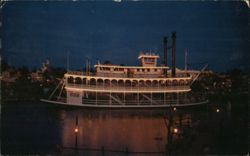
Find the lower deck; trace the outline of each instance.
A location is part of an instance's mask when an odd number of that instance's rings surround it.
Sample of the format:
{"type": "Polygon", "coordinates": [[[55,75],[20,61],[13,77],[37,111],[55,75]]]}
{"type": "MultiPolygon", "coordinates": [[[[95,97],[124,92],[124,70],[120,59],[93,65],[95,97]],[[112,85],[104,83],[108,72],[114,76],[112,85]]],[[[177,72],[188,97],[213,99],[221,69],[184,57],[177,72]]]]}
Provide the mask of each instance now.
{"type": "Polygon", "coordinates": [[[177,106],[194,105],[206,102],[206,96],[199,93],[184,92],[178,93],[110,93],[88,92],[84,91],[86,92],[67,92],[67,97],[65,98],[59,98],[55,99],[55,100],[63,102],[70,104],[82,105],[86,105],[96,107],[151,107],[164,107],[177,106]]]}
{"type": "Polygon", "coordinates": [[[41,99],[42,102],[44,102],[56,104],[60,105],[75,106],[80,107],[97,108],[160,108],[177,107],[186,107],[190,106],[203,105],[208,103],[210,101],[206,100],[193,103],[179,104],[169,104],[149,105],[145,104],[137,105],[125,104],[127,105],[119,105],[111,104],[113,105],[103,103],[103,101],[97,101],[101,103],[97,104],[94,104],[94,103],[90,101],[82,104],[72,103],[68,103],[67,104],[66,99],[55,100],[41,99]]]}

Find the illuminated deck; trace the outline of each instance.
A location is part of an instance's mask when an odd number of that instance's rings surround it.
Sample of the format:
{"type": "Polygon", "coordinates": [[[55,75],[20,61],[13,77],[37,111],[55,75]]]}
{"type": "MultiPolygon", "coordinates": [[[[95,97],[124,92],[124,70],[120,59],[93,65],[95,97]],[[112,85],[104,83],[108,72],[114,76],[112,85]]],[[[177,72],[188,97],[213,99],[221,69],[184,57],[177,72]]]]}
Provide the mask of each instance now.
{"type": "Polygon", "coordinates": [[[182,86],[158,87],[137,87],[119,86],[100,86],[94,85],[96,86],[90,85],[82,85],[72,84],[68,84],[65,88],[70,91],[81,91],[96,92],[100,92],[107,93],[105,92],[118,93],[157,93],[174,93],[183,92],[187,92],[191,90],[189,86],[182,86]]]}

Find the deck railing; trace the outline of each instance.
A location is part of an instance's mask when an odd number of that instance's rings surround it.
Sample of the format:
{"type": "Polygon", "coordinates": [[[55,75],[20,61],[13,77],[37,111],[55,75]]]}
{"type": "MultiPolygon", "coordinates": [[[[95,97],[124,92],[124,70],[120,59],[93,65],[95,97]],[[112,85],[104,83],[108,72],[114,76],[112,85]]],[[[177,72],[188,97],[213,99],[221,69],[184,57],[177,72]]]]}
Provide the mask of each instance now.
{"type": "Polygon", "coordinates": [[[185,78],[190,77],[190,74],[188,73],[177,73],[175,77],[172,77],[171,74],[166,75],[168,76],[161,74],[153,74],[155,73],[149,74],[135,74],[134,76],[130,77],[126,74],[114,73],[106,72],[108,73],[99,73],[99,75],[95,72],[91,72],[87,74],[85,73],[87,72],[79,71],[68,71],[67,74],[71,76],[89,76],[104,77],[121,78],[138,78],[142,77],[149,78],[167,78],[165,77],[170,78],[185,78]]]}
{"type": "Polygon", "coordinates": [[[180,105],[185,105],[199,103],[207,101],[208,100],[204,97],[199,97],[201,98],[191,99],[184,99],[166,100],[152,100],[152,102],[151,102],[147,100],[139,100],[141,101],[135,100],[130,100],[122,101],[122,103],[119,103],[113,100],[101,100],[83,99],[82,103],[84,104],[93,105],[126,105],[139,105],[143,106],[150,105],[169,105],[169,106],[173,105],[173,106],[177,104],[180,105]]]}
{"type": "Polygon", "coordinates": [[[189,91],[191,90],[189,86],[164,86],[152,87],[128,86],[115,86],[97,85],[87,85],[81,84],[83,85],[75,84],[67,84],[66,87],[69,88],[74,89],[78,89],[90,91],[111,92],[178,92],[189,91]]]}

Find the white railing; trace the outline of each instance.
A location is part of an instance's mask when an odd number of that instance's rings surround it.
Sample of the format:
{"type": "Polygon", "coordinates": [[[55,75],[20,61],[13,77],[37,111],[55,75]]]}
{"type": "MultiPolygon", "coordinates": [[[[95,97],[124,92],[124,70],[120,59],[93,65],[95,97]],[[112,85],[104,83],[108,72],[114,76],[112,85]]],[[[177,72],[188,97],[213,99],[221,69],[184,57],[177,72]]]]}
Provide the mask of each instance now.
{"type": "Polygon", "coordinates": [[[147,87],[129,86],[118,86],[94,85],[89,85],[71,84],[67,84],[66,87],[68,89],[77,89],[90,91],[105,92],[174,92],[189,91],[191,90],[189,86],[165,86],[147,87]]]}
{"type": "Polygon", "coordinates": [[[185,73],[177,73],[175,77],[172,77],[171,74],[168,74],[167,78],[165,75],[161,74],[147,73],[149,74],[135,74],[134,76],[130,77],[129,78],[127,74],[115,73],[109,73],[111,72],[103,73],[92,73],[86,74],[86,72],[76,71],[69,71],[64,75],[67,77],[77,77],[84,78],[88,77],[89,79],[93,78],[95,79],[99,78],[106,79],[104,78],[121,79],[119,78],[128,79],[150,79],[148,78],[153,79],[170,79],[168,80],[175,79],[191,79],[191,75],[190,77],[189,74],[185,73]]]}
{"type": "Polygon", "coordinates": [[[122,103],[119,103],[113,100],[112,101],[110,104],[110,100],[99,100],[83,99],[82,104],[102,105],[174,105],[178,104],[179,105],[183,105],[195,103],[199,103],[207,101],[208,100],[204,97],[197,99],[184,99],[166,100],[152,100],[155,102],[153,103],[147,100],[139,100],[141,101],[135,100],[127,100],[122,103]]]}

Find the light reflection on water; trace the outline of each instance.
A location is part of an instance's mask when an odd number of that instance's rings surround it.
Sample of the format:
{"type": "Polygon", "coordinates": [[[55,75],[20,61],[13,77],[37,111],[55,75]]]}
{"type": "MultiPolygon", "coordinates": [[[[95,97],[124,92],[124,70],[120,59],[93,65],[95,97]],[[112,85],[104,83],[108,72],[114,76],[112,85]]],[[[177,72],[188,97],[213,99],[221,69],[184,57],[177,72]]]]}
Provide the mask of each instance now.
{"type": "MultiPolygon", "coordinates": [[[[166,150],[165,145],[168,144],[168,132],[167,128],[169,116],[169,109],[160,109],[156,110],[144,109],[145,110],[131,109],[126,110],[122,109],[118,110],[102,109],[90,109],[75,107],[64,107],[43,103],[15,103],[9,103],[4,105],[2,114],[1,137],[1,147],[3,154],[52,154],[61,153],[64,155],[74,155],[75,141],[75,131],[74,133],[76,116],[78,116],[78,127],[79,131],[77,135],[77,147],[80,155],[102,155],[100,150],[94,152],[86,149],[86,148],[93,149],[105,149],[105,155],[126,155],[124,151],[134,152],[162,152],[153,155],[162,155],[166,150]],[[119,152],[108,153],[109,150],[123,151],[123,153],[119,152]]],[[[172,127],[180,127],[180,133],[181,131],[181,123],[183,128],[189,124],[193,124],[198,118],[194,115],[203,113],[202,109],[194,107],[196,108],[186,110],[177,108],[177,111],[173,111],[173,123],[172,127]]],[[[176,138],[176,135],[172,137],[174,142],[176,138]]]]}
{"type": "MultiPolygon", "coordinates": [[[[172,111],[173,117],[172,127],[168,127],[170,116],[169,109],[160,109],[156,110],[144,109],[115,110],[105,109],[90,109],[75,107],[65,107],[43,103],[25,102],[10,102],[3,104],[1,118],[1,154],[9,155],[20,155],[37,154],[41,155],[50,154],[75,155],[75,151],[81,155],[95,156],[104,155],[165,155],[170,153],[173,155],[186,153],[193,155],[211,153],[227,153],[228,149],[230,154],[247,152],[247,126],[246,109],[240,108],[236,108],[234,103],[234,112],[231,113],[231,106],[224,103],[210,103],[209,105],[190,107],[177,108],[177,111],[172,111]],[[75,120],[77,115],[78,117],[78,125],[79,131],[77,135],[77,150],[75,150],[75,120]],[[177,134],[173,133],[175,128],[179,128],[177,134]],[[171,144],[166,140],[174,140],[171,144]],[[132,153],[134,152],[149,152],[147,153],[132,153]],[[169,139],[170,135],[174,139],[169,139]],[[234,137],[229,137],[233,134],[234,137]],[[218,113],[216,109],[220,110],[218,113]]],[[[236,103],[239,106],[243,103],[236,103]]]]}
{"type": "MultiPolygon", "coordinates": [[[[62,132],[61,141],[61,147],[75,147],[75,134],[74,130],[76,126],[76,116],[78,116],[78,127],[79,131],[77,135],[77,148],[92,148],[99,149],[103,148],[113,150],[119,150],[123,151],[127,149],[131,152],[165,152],[165,148],[167,143],[167,133],[168,135],[167,127],[164,120],[166,120],[167,125],[169,123],[167,118],[169,118],[167,110],[105,110],[83,109],[73,110],[61,110],[59,113],[61,121],[61,128],[62,132]]],[[[174,112],[173,119],[173,123],[172,127],[191,123],[191,115],[187,113],[180,113],[182,114],[181,118],[178,112],[174,112]]]]}

